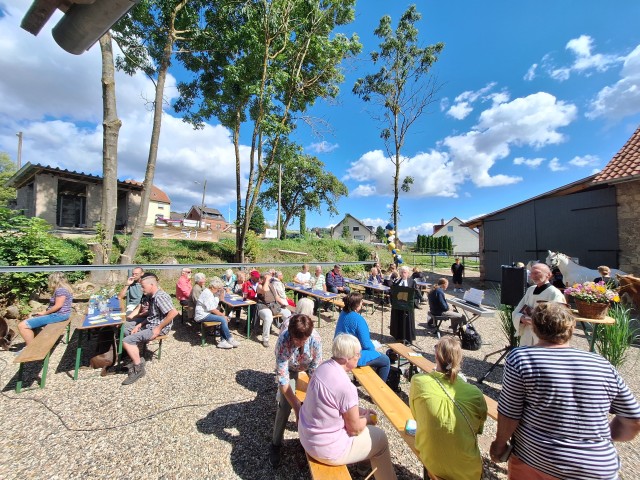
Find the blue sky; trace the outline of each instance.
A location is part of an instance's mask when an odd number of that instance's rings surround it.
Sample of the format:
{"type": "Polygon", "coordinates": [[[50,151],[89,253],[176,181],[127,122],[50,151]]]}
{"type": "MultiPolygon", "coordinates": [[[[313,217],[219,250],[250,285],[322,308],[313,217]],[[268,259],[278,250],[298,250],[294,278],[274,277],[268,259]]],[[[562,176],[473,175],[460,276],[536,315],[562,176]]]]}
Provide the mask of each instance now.
{"type": "MultiPolygon", "coordinates": [[[[401,194],[400,238],[413,242],[417,233],[431,233],[433,223],[456,216],[464,220],[484,214],[590,175],[604,166],[640,124],[640,3],[628,0],[611,3],[596,1],[568,2],[415,2],[424,19],[418,24],[422,44],[445,42],[445,49],[432,70],[442,84],[436,104],[408,133],[403,173],[416,179],[410,194],[401,194]]],[[[16,131],[24,131],[23,160],[99,174],[101,163],[101,131],[100,54],[97,46],[78,58],[57,48],[50,35],[51,22],[36,38],[18,28],[29,1],[0,1],[0,44],[3,52],[0,63],[0,150],[16,157],[16,131]]],[[[351,93],[355,79],[374,71],[368,54],[379,45],[372,33],[382,15],[389,14],[394,23],[411,2],[362,0],[357,5],[356,22],[341,29],[346,33],[357,32],[364,46],[360,56],[344,65],[346,78],[336,102],[319,101],[308,114],[331,124],[331,131],[318,137],[302,124],[293,137],[348,185],[351,194],[339,203],[340,216],[314,213],[308,215],[307,226],[327,226],[337,223],[346,212],[371,225],[386,225],[392,197],[392,165],[385,157],[378,124],[368,114],[370,107],[351,93]]],[[[228,131],[213,122],[202,131],[193,131],[168,108],[165,115],[155,183],[170,195],[174,209],[182,210],[199,203],[203,187],[193,182],[208,179],[206,204],[223,212],[234,211],[233,155],[228,131]]],[[[141,76],[117,75],[118,110],[123,123],[121,132],[119,178],[143,179],[151,121],[145,98],[152,98],[150,81],[141,76]]],[[[175,100],[175,77],[169,79],[166,98],[175,100]]],[[[274,220],[275,212],[266,212],[267,220],[274,220]]]]}

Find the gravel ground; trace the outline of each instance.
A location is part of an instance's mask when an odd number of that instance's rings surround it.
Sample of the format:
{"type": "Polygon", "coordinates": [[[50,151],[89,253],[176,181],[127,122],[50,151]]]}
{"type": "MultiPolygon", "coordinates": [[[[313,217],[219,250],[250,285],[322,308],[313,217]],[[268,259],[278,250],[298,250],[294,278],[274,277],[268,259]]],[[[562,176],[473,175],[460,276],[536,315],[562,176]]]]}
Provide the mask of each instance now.
{"type": "MultiPolygon", "coordinates": [[[[0,424],[4,425],[0,443],[0,479],[132,478],[283,479],[305,479],[310,477],[303,451],[298,441],[292,416],[285,437],[282,467],[275,471],[268,465],[267,454],[275,411],[276,386],[273,377],[274,349],[265,349],[256,337],[248,340],[236,335],[241,344],[236,350],[224,351],[211,346],[201,349],[197,328],[176,320],[171,338],[164,343],[162,359],[147,362],[147,375],[130,387],[121,386],[124,375],[100,377],[98,370],[82,370],[76,383],[71,378],[75,353],[75,334],[69,345],[59,344],[52,355],[46,388],[14,393],[17,370],[12,352],[0,352],[0,424]]],[[[477,352],[465,352],[464,373],[472,382],[487,370],[496,357],[483,361],[485,355],[505,345],[497,317],[484,317],[475,323],[484,341],[483,347],[477,352]]],[[[393,461],[400,479],[422,479],[422,465],[381,414],[380,423],[389,436],[393,461]]],[[[489,418],[479,442],[485,461],[484,479],[506,479],[506,468],[488,461],[488,447],[495,434],[496,423],[489,418]]],[[[623,464],[621,479],[635,479],[640,468],[640,440],[617,445],[623,464]]],[[[416,310],[418,333],[416,344],[432,361],[435,338],[428,335],[425,329],[427,309],[416,310]]],[[[381,336],[381,314],[379,310],[368,317],[373,338],[385,343],[394,341],[388,334],[389,313],[386,309],[381,336]]],[[[637,363],[638,352],[635,348],[621,372],[636,396],[640,397],[637,363]]],[[[498,399],[502,370],[498,367],[481,387],[485,394],[498,399]]],[[[326,315],[319,330],[325,346],[330,345],[337,317],[326,315]]],[[[578,330],[573,341],[577,347],[587,348],[583,333],[578,330]]],[[[360,392],[362,406],[374,407],[367,396],[360,392]]],[[[408,398],[409,382],[401,381],[402,395],[408,398]]],[[[27,368],[28,379],[38,374],[36,368],[27,368]]],[[[487,290],[486,303],[496,302],[491,291],[487,290]]],[[[480,286],[474,279],[467,279],[465,286],[480,286]]],[[[270,340],[273,347],[276,339],[275,331],[270,340]]],[[[354,478],[360,478],[354,469],[350,469],[354,478]]]]}

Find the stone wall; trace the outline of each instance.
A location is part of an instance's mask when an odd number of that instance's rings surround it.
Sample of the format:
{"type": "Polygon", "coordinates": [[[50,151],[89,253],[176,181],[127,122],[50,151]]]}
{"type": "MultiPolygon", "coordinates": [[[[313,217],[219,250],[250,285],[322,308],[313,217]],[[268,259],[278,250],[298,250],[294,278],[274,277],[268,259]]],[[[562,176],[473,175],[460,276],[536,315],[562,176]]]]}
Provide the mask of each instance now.
{"type": "Polygon", "coordinates": [[[58,193],[58,178],[52,175],[46,174],[41,174],[36,176],[35,185],[35,210],[34,215],[43,219],[48,223],[53,226],[57,225],[56,217],[58,193]]]}
{"type": "Polygon", "coordinates": [[[638,238],[640,231],[640,180],[622,183],[616,185],[616,192],[618,207],[617,213],[618,219],[618,232],[620,253],[619,256],[619,269],[636,276],[640,276],[640,242],[638,238]]]}

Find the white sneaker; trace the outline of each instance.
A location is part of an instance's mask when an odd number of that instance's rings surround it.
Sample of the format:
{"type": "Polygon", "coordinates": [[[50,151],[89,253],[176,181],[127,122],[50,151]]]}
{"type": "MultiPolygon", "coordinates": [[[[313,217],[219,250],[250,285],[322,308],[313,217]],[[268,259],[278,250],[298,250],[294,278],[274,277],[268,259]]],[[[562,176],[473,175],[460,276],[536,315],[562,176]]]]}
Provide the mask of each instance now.
{"type": "Polygon", "coordinates": [[[217,348],[224,349],[232,349],[233,347],[230,343],[223,339],[217,344],[217,348]]]}
{"type": "Polygon", "coordinates": [[[227,342],[228,343],[234,348],[236,348],[240,345],[239,344],[234,338],[230,338],[227,342]]]}

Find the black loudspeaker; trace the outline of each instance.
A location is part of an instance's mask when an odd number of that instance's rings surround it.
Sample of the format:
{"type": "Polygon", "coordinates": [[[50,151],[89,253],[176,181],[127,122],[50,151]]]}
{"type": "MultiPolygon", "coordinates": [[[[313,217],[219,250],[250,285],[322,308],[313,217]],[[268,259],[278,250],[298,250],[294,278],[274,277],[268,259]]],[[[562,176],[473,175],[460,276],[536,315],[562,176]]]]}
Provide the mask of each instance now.
{"type": "Polygon", "coordinates": [[[501,299],[501,304],[512,306],[516,306],[520,301],[524,295],[527,286],[526,281],[527,276],[526,269],[521,267],[502,266],[501,299]]]}

